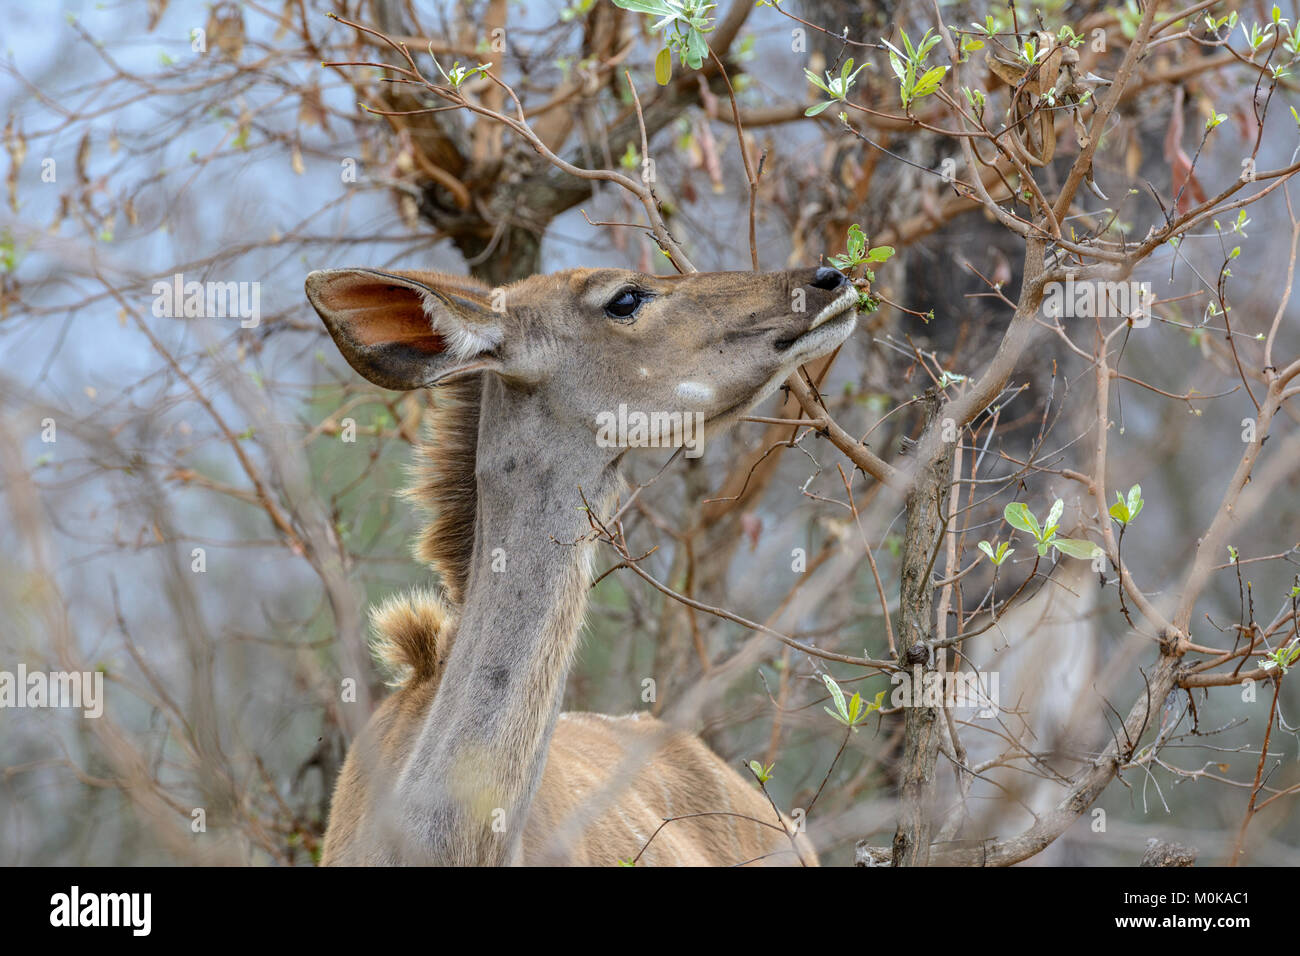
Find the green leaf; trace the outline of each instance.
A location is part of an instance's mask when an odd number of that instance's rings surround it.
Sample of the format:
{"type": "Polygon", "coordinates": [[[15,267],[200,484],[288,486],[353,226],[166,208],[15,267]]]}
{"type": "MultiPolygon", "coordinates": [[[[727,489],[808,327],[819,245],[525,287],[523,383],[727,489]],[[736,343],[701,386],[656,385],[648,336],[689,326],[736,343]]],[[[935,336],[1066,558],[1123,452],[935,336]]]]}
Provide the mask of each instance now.
{"type": "Polygon", "coordinates": [[[665,86],[671,81],[672,73],[672,56],[670,47],[664,46],[656,56],[654,70],[656,82],[661,86],[665,86]]]}
{"type": "Polygon", "coordinates": [[[1129,489],[1127,501],[1127,508],[1129,512],[1129,521],[1135,519],[1142,509],[1144,504],[1141,494],[1141,490],[1140,485],[1136,484],[1129,489]]]}
{"type": "Polygon", "coordinates": [[[613,0],[614,4],[619,7],[634,12],[656,16],[675,15],[675,11],[663,0],[613,0]]]}
{"type": "Polygon", "coordinates": [[[1042,537],[1041,529],[1036,519],[1025,503],[1021,502],[1013,502],[1004,508],[1004,518],[1013,528],[1032,534],[1037,540],[1042,537]]]}
{"type": "Polygon", "coordinates": [[[708,49],[703,34],[693,28],[688,35],[686,50],[686,64],[695,71],[701,68],[708,49]]]}
{"type": "Polygon", "coordinates": [[[847,234],[846,243],[847,250],[850,256],[855,259],[860,259],[865,248],[867,240],[860,226],[856,224],[852,224],[849,229],[847,234]]]}
{"type": "Polygon", "coordinates": [[[1076,558],[1089,560],[1102,550],[1098,545],[1085,539],[1057,538],[1051,539],[1051,545],[1063,553],[1076,558]]]}
{"type": "Polygon", "coordinates": [[[882,263],[888,261],[895,253],[894,247],[886,245],[871,248],[868,252],[866,261],[869,263],[882,263]]]}
{"type": "Polygon", "coordinates": [[[905,30],[900,30],[901,37],[909,59],[916,59],[916,51],[911,42],[905,30]]]}
{"type": "Polygon", "coordinates": [[[826,83],[816,74],[805,68],[804,72],[808,81],[829,95],[833,95],[832,91],[826,83]]]}
{"type": "Polygon", "coordinates": [[[834,101],[824,101],[807,108],[804,114],[807,117],[817,116],[833,104],[834,101]]]}
{"type": "Polygon", "coordinates": [[[993,545],[986,541],[980,541],[977,546],[989,559],[995,566],[999,566],[1013,553],[1015,549],[1009,547],[1009,542],[1003,542],[996,545],[996,552],[993,545]]]}
{"type": "Polygon", "coordinates": [[[1059,525],[1059,521],[1063,513],[1063,501],[1058,498],[1055,501],[1047,517],[1045,529],[1043,535],[1044,538],[1051,538],[1053,534],[1059,525]]]}
{"type": "Polygon", "coordinates": [[[837,684],[829,675],[823,675],[824,682],[831,693],[834,700],[839,715],[847,719],[848,713],[844,696],[837,684]]]}
{"type": "Polygon", "coordinates": [[[901,59],[896,53],[890,51],[889,56],[890,65],[899,80],[906,78],[906,69],[901,59]]]}
{"type": "Polygon", "coordinates": [[[913,90],[912,97],[917,98],[933,93],[938,89],[948,70],[948,66],[937,66],[928,70],[917,82],[913,90]]]}
{"type": "Polygon", "coordinates": [[[626,147],[624,154],[620,157],[619,162],[621,167],[628,170],[635,170],[641,163],[639,152],[633,143],[629,142],[626,147]]]}

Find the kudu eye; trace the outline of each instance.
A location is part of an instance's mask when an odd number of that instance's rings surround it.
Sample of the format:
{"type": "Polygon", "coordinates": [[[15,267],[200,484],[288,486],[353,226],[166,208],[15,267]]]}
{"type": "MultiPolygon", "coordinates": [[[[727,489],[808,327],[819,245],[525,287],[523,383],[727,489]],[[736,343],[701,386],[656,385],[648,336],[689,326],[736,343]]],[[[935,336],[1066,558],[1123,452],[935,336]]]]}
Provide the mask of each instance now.
{"type": "Polygon", "coordinates": [[[615,295],[605,306],[605,314],[612,319],[619,321],[626,321],[634,317],[636,313],[646,300],[650,298],[649,294],[633,289],[624,289],[615,295]]]}

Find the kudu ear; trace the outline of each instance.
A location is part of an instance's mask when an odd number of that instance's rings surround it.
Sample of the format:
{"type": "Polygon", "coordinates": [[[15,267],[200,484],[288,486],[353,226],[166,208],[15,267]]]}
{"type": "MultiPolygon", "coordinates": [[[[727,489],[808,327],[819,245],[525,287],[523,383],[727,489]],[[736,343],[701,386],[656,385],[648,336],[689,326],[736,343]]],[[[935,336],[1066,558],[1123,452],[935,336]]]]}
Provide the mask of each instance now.
{"type": "Polygon", "coordinates": [[[410,390],[432,385],[461,374],[499,367],[495,359],[486,354],[501,343],[504,333],[501,315],[492,311],[488,304],[460,288],[440,287],[428,278],[398,272],[390,273],[365,268],[312,271],[306,278],[305,292],[339,349],[352,368],[372,383],[394,390],[410,390]]]}

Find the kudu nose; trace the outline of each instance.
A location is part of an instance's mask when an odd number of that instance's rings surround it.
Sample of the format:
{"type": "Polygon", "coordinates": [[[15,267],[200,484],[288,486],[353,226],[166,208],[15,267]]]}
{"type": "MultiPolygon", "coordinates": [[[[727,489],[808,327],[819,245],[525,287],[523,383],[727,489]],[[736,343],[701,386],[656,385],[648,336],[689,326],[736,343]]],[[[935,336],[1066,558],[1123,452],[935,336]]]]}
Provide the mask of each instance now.
{"type": "Polygon", "coordinates": [[[841,271],[827,267],[819,267],[815,273],[811,284],[814,288],[831,291],[839,288],[849,280],[841,271]]]}

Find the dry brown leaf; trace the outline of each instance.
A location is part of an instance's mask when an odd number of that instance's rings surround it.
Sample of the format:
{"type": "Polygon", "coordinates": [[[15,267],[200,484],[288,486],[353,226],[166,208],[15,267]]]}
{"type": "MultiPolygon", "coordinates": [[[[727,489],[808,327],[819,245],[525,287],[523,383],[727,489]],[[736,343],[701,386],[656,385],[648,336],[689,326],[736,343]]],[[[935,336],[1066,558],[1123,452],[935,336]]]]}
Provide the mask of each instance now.
{"type": "Polygon", "coordinates": [[[223,2],[216,5],[211,9],[205,30],[208,44],[210,48],[215,46],[230,61],[239,61],[245,41],[243,13],[239,5],[231,2],[223,2]]]}
{"type": "Polygon", "coordinates": [[[4,143],[10,159],[10,166],[6,179],[9,204],[14,213],[18,213],[17,184],[19,170],[26,156],[27,148],[26,140],[21,131],[16,125],[14,116],[12,112],[8,117],[4,131],[4,143]]]}
{"type": "Polygon", "coordinates": [[[281,40],[288,32],[292,28],[293,16],[297,7],[296,0],[285,0],[282,10],[278,18],[277,27],[273,35],[273,39],[277,41],[281,40]]]}
{"type": "Polygon", "coordinates": [[[167,8],[169,0],[149,0],[148,7],[148,21],[147,25],[148,31],[152,32],[156,27],[159,21],[164,14],[167,8]]]}
{"type": "Polygon", "coordinates": [[[76,158],[76,172],[79,184],[86,185],[89,181],[87,167],[90,145],[90,133],[88,131],[83,134],[78,147],[76,158]]]}
{"type": "Polygon", "coordinates": [[[715,193],[722,193],[725,188],[722,177],[721,167],[717,152],[717,147],[707,118],[701,116],[697,119],[695,140],[699,146],[702,164],[711,182],[712,188],[715,193]]]}
{"type": "Polygon", "coordinates": [[[1191,209],[1193,199],[1198,203],[1205,203],[1208,197],[1195,175],[1190,158],[1183,150],[1179,149],[1171,163],[1171,188],[1177,199],[1177,212],[1184,213],[1191,209]]]}
{"type": "Polygon", "coordinates": [[[301,95],[298,122],[300,126],[309,127],[315,126],[328,130],[327,114],[323,106],[319,86],[314,82],[309,86],[303,89],[301,95]]]}
{"type": "Polygon", "coordinates": [[[1131,129],[1125,154],[1125,169],[1127,177],[1131,180],[1136,178],[1140,170],[1143,155],[1136,129],[1131,129]]]}

